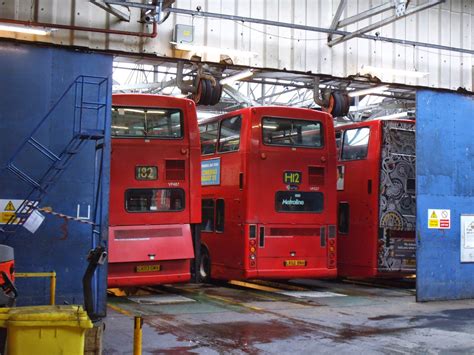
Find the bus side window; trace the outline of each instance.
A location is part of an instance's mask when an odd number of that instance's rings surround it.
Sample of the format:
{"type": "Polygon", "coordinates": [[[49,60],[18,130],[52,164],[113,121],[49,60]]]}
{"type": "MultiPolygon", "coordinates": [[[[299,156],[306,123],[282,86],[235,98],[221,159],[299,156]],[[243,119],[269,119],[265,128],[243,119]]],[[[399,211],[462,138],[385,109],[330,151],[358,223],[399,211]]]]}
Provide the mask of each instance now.
{"type": "Polygon", "coordinates": [[[225,204],[224,199],[217,199],[216,202],[216,224],[215,228],[216,232],[224,232],[224,224],[225,208],[225,204]]]}
{"type": "Polygon", "coordinates": [[[342,234],[348,234],[349,230],[349,203],[345,202],[340,202],[338,208],[338,232],[342,234]]]}
{"type": "Polygon", "coordinates": [[[342,160],[358,160],[367,158],[370,131],[370,127],[361,127],[363,128],[350,129],[345,131],[344,134],[342,150],[342,160]]]}
{"type": "Polygon", "coordinates": [[[201,231],[206,232],[213,232],[214,230],[214,209],[215,205],[213,199],[203,199],[202,202],[202,216],[201,231]]]}
{"type": "Polygon", "coordinates": [[[241,121],[241,116],[237,116],[226,119],[221,122],[218,148],[218,152],[228,152],[235,151],[239,150],[240,139],[241,121]]]}
{"type": "Polygon", "coordinates": [[[217,142],[218,130],[218,122],[211,123],[205,124],[199,126],[200,131],[201,147],[201,154],[204,155],[216,153],[215,152],[217,142]]]}

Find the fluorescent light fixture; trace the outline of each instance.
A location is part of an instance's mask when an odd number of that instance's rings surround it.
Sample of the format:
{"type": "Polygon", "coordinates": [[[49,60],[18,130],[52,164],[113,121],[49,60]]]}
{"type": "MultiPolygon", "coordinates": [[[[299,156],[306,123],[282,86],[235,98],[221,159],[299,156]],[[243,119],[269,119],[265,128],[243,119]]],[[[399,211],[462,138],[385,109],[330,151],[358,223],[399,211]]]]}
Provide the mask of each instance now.
{"type": "Polygon", "coordinates": [[[389,115],[379,117],[375,117],[369,119],[371,120],[388,120],[393,119],[406,118],[409,116],[408,112],[399,112],[401,113],[397,113],[389,115]]]}
{"type": "Polygon", "coordinates": [[[166,114],[166,111],[160,110],[148,110],[147,113],[156,114],[162,115],[166,114]]]}
{"type": "Polygon", "coordinates": [[[217,47],[197,45],[189,44],[185,43],[169,42],[176,48],[174,49],[185,51],[196,53],[200,53],[219,54],[231,56],[237,56],[251,58],[257,55],[255,52],[245,51],[228,48],[217,47]]]}
{"type": "Polygon", "coordinates": [[[20,33],[36,35],[44,36],[52,34],[51,33],[51,29],[39,27],[32,27],[19,25],[7,24],[0,24],[0,31],[7,31],[20,33]]]}
{"type": "Polygon", "coordinates": [[[129,129],[129,127],[125,126],[120,126],[112,125],[111,128],[118,129],[122,129],[126,130],[124,129],[129,129]]]}
{"type": "Polygon", "coordinates": [[[273,125],[263,125],[263,128],[267,129],[276,130],[277,128],[277,126],[273,125]]]}
{"type": "Polygon", "coordinates": [[[250,77],[254,74],[253,70],[252,70],[248,69],[250,70],[245,70],[241,72],[234,75],[229,76],[221,80],[220,79],[220,84],[223,85],[227,84],[231,84],[237,81],[250,77]]]}
{"type": "Polygon", "coordinates": [[[361,66],[361,74],[383,75],[400,76],[410,77],[417,78],[422,78],[430,74],[427,72],[421,72],[413,70],[408,70],[388,68],[384,68],[369,66],[361,66]]]}
{"type": "Polygon", "coordinates": [[[129,112],[140,113],[144,113],[144,110],[134,109],[132,109],[126,108],[122,110],[125,112],[129,112]]]}
{"type": "Polygon", "coordinates": [[[362,96],[366,95],[373,94],[381,93],[387,90],[388,90],[389,87],[386,85],[381,85],[383,86],[378,86],[365,89],[352,91],[348,93],[348,96],[351,97],[362,96]]]}

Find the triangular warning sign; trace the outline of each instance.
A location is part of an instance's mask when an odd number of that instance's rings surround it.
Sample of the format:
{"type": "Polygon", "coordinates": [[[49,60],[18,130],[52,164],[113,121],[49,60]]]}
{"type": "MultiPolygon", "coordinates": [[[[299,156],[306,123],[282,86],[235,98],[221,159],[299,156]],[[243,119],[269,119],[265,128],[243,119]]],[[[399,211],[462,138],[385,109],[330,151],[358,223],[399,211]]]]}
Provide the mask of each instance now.
{"type": "Polygon", "coordinates": [[[430,217],[430,219],[437,219],[437,215],[436,215],[435,211],[433,211],[430,217]]]}
{"type": "Polygon", "coordinates": [[[13,201],[9,201],[6,206],[4,210],[5,211],[12,211],[14,212],[16,210],[12,202],[13,201]]]}

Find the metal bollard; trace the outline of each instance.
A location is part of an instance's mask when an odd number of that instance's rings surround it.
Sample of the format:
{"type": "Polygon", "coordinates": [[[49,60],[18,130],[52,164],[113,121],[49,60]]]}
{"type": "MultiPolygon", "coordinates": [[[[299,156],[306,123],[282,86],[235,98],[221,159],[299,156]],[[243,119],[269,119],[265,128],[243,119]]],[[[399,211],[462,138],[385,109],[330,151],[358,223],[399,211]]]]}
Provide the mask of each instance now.
{"type": "Polygon", "coordinates": [[[56,286],[57,276],[55,271],[51,271],[53,272],[35,272],[15,273],[15,277],[18,278],[29,278],[46,277],[50,278],[50,303],[51,305],[55,305],[56,293],[56,286]]]}
{"type": "Polygon", "coordinates": [[[143,321],[142,317],[138,316],[135,316],[134,321],[134,333],[133,354],[136,355],[141,355],[142,353],[142,333],[143,321]]]}

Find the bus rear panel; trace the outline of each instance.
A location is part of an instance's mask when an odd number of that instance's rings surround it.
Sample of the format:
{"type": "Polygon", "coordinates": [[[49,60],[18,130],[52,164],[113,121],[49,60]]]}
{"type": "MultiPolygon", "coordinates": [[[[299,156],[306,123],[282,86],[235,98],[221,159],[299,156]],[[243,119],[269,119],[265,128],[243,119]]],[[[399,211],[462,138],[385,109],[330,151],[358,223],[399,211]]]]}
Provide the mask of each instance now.
{"type": "Polygon", "coordinates": [[[201,125],[203,202],[202,240],[210,258],[210,272],[213,279],[275,279],[335,277],[337,273],[336,244],[336,171],[335,142],[332,138],[333,128],[331,116],[321,112],[303,109],[276,107],[260,107],[240,110],[201,125]]]}
{"type": "Polygon", "coordinates": [[[415,179],[416,175],[415,138],[415,121],[405,120],[374,120],[336,128],[336,136],[339,143],[338,182],[338,232],[339,272],[341,276],[366,277],[401,276],[416,273],[416,247],[415,234],[416,206],[415,179]]]}
{"type": "Polygon", "coordinates": [[[192,101],[155,95],[125,94],[113,96],[112,125],[112,146],[109,230],[109,264],[108,287],[120,287],[150,285],[190,281],[190,262],[194,258],[193,229],[200,221],[200,161],[195,108],[192,101]]]}

